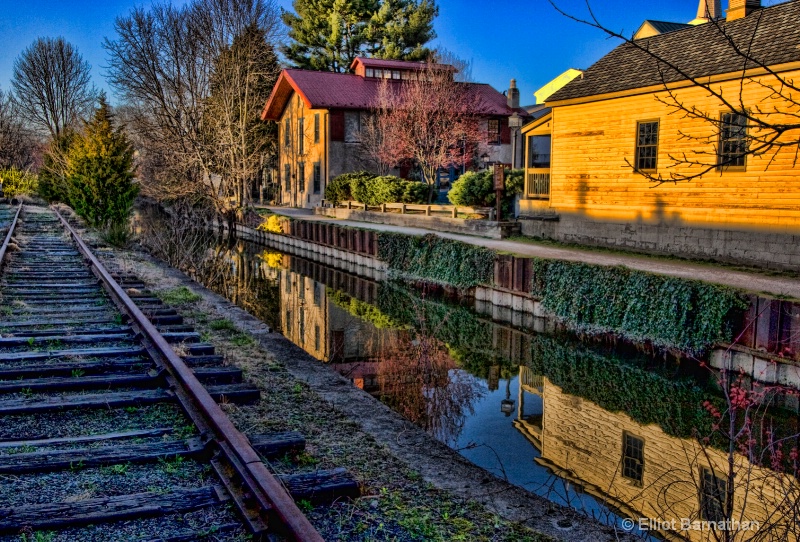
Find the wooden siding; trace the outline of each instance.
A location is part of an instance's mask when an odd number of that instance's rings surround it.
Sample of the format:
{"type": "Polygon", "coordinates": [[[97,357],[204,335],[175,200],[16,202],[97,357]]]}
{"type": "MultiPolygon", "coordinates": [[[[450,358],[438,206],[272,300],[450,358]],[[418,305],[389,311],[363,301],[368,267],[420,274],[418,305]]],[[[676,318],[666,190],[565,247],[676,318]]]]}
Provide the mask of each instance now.
{"type": "MultiPolygon", "coordinates": [[[[791,148],[782,150],[774,157],[747,157],[746,171],[709,172],[700,179],[681,183],[667,183],[657,186],[632,170],[635,153],[636,123],[643,120],[659,120],[658,170],[666,179],[672,171],[686,174],[693,170],[669,167],[671,155],[697,156],[698,149],[712,154],[717,143],[713,126],[700,120],[684,118],[683,114],[670,109],[656,98],[668,99],[665,93],[624,97],[582,104],[558,106],[553,109],[553,142],[551,172],[551,206],[560,212],[576,212],[597,220],[642,221],[678,225],[730,228],[742,227],[779,233],[795,233],[800,231],[800,179],[791,148]],[[679,137],[682,131],[709,141],[703,142],[679,137]]],[[[744,84],[742,95],[744,102],[765,110],[777,109],[797,113],[798,107],[769,96],[769,90],[754,82],[744,84]]],[[[715,117],[728,110],[699,87],[676,90],[677,98],[715,117]]],[[[720,83],[727,98],[738,104],[738,81],[720,83]]],[[[800,72],[785,74],[788,79],[796,78],[800,72]]],[[[772,120],[780,120],[780,115],[773,115],[772,120]]]]}

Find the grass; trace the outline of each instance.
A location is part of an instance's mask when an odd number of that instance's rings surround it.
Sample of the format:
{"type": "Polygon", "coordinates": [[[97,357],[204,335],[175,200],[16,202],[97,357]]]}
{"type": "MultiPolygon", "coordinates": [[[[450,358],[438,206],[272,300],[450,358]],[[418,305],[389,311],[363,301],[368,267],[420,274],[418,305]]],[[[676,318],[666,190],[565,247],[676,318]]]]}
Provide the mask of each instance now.
{"type": "Polygon", "coordinates": [[[224,318],[210,321],[208,325],[211,330],[218,331],[228,331],[233,332],[237,331],[236,326],[229,320],[224,318]]]}
{"type": "Polygon", "coordinates": [[[170,305],[180,306],[197,302],[203,297],[193,292],[183,285],[179,287],[157,292],[155,293],[161,300],[170,305]]]}

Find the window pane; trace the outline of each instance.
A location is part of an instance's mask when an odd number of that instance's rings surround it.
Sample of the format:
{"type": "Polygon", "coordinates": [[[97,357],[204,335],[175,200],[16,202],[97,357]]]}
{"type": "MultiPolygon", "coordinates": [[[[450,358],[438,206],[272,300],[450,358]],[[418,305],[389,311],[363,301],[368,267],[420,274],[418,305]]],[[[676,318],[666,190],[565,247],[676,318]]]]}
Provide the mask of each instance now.
{"type": "Polygon", "coordinates": [[[747,120],[745,116],[737,113],[726,113],[721,116],[720,132],[719,155],[719,163],[721,167],[741,167],[745,166],[745,156],[747,148],[746,133],[747,120]]]}
{"type": "Polygon", "coordinates": [[[657,152],[659,123],[657,122],[640,122],[637,126],[637,139],[635,165],[637,170],[653,170],[657,169],[657,152]]]}
{"type": "Polygon", "coordinates": [[[539,136],[528,136],[528,168],[550,168],[550,163],[551,135],[541,135],[539,136]]]}
{"type": "Polygon", "coordinates": [[[644,441],[641,439],[626,433],[623,438],[623,471],[622,473],[624,477],[641,483],[643,478],[644,457],[643,453],[644,441]]]}
{"type": "Polygon", "coordinates": [[[701,519],[708,521],[718,522],[725,520],[725,506],[727,502],[727,481],[715,475],[711,469],[703,468],[701,475],[701,482],[700,493],[701,519]]]}

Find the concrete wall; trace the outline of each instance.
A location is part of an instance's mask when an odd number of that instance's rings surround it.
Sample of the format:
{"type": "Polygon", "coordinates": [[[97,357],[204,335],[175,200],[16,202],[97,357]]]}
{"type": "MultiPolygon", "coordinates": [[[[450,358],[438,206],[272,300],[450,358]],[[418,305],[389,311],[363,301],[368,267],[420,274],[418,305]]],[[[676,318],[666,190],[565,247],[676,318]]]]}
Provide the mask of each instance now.
{"type": "Polygon", "coordinates": [[[678,220],[655,222],[640,220],[606,220],[594,219],[582,213],[561,213],[543,219],[520,220],[521,234],[529,236],[596,246],[616,247],[657,254],[674,255],[765,267],[773,269],[800,270],[800,232],[794,234],[764,230],[728,229],[692,226],[678,220]]]}

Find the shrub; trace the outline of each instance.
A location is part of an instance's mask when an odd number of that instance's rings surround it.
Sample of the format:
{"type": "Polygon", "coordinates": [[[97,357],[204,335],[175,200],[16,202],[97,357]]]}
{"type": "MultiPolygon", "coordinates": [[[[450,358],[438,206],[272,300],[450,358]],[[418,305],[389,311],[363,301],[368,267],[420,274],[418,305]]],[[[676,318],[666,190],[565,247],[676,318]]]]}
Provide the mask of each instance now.
{"type": "Polygon", "coordinates": [[[364,172],[357,172],[340,175],[332,180],[326,189],[325,195],[328,200],[335,204],[347,200],[352,200],[372,206],[376,206],[385,203],[405,203],[414,204],[427,202],[428,188],[426,184],[415,181],[406,180],[393,176],[377,176],[364,172]]]}
{"type": "Polygon", "coordinates": [[[360,172],[346,173],[338,176],[331,180],[326,187],[325,192],[325,199],[336,205],[342,201],[353,200],[353,195],[351,189],[351,184],[353,181],[357,182],[362,179],[372,179],[376,176],[367,172],[362,171],[360,172]]]}
{"type": "Polygon", "coordinates": [[[283,234],[283,221],[278,215],[272,214],[265,219],[262,223],[257,226],[256,230],[279,234],[283,234]]]}
{"type": "Polygon", "coordinates": [[[3,195],[10,198],[22,195],[33,195],[37,192],[38,179],[36,175],[25,171],[22,171],[12,167],[7,169],[0,169],[0,184],[2,185],[3,195]]]}
{"type": "MultiPolygon", "coordinates": [[[[491,170],[478,172],[467,172],[456,180],[448,194],[449,201],[455,205],[473,207],[495,207],[496,196],[493,186],[493,174],[491,170]]],[[[505,190],[503,200],[503,210],[506,215],[511,211],[516,195],[521,194],[524,187],[524,170],[505,170],[505,190]]]]}

